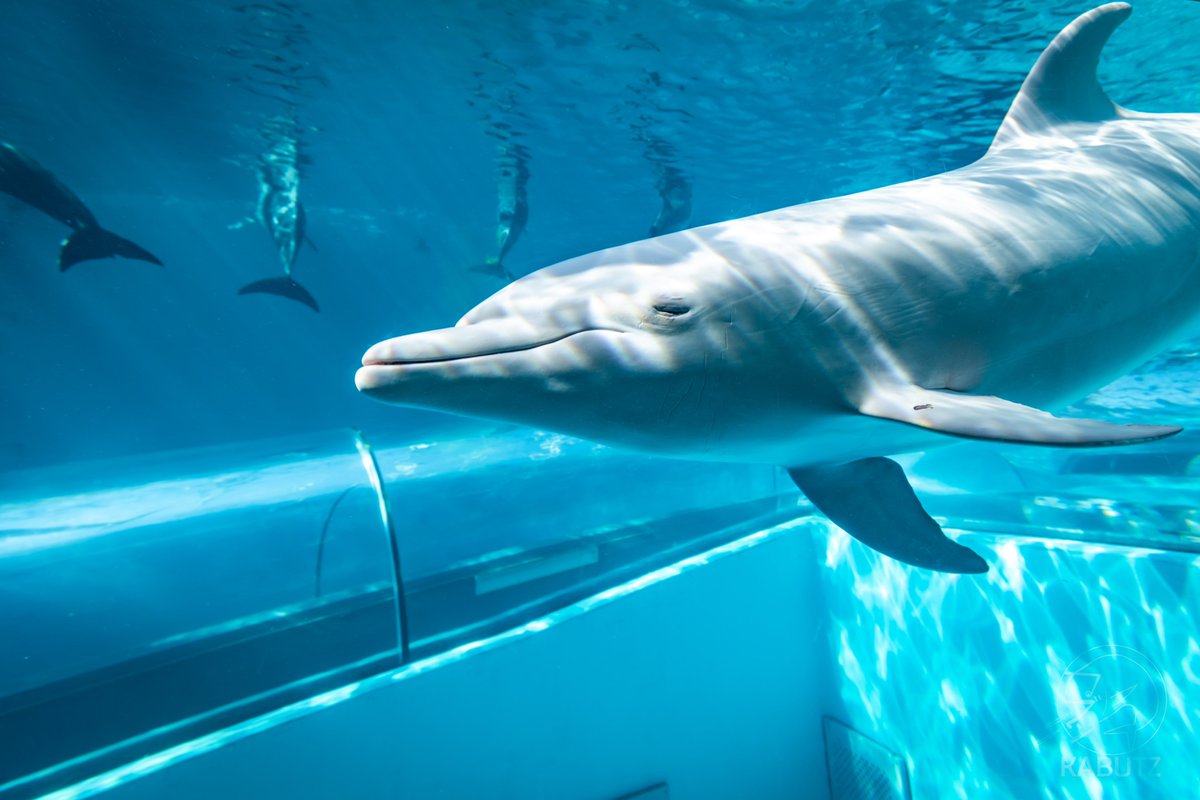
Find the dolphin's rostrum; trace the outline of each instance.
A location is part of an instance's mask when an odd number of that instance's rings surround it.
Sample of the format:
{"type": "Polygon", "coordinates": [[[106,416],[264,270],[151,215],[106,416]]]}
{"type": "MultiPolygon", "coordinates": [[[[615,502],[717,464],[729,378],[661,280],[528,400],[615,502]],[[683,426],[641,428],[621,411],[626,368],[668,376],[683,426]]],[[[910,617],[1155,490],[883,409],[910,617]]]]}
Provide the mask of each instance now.
{"type": "Polygon", "coordinates": [[[362,392],[385,401],[540,426],[620,446],[684,458],[781,464],[814,504],[859,541],[912,565],[961,574],[987,571],[982,557],[947,538],[921,506],[899,466],[885,456],[971,439],[1075,447],[1144,442],[1175,434],[1179,428],[1059,418],[1038,408],[1061,408],[1118,377],[1180,337],[1200,314],[1200,114],[1139,114],[1113,105],[1095,79],[1100,49],[1131,9],[1114,2],[1082,15],[1057,36],[1030,72],[985,157],[967,167],[932,177],[675,233],[585,255],[530,274],[495,293],[451,328],[388,339],[368,349],[355,381],[362,392]]]}
{"type": "Polygon", "coordinates": [[[65,270],[82,261],[120,256],[161,265],[161,261],[142,247],[101,227],[95,216],[79,197],[45,168],[11,144],[0,142],[0,191],[10,195],[73,229],[73,233],[62,243],[58,260],[60,270],[65,270]]]}

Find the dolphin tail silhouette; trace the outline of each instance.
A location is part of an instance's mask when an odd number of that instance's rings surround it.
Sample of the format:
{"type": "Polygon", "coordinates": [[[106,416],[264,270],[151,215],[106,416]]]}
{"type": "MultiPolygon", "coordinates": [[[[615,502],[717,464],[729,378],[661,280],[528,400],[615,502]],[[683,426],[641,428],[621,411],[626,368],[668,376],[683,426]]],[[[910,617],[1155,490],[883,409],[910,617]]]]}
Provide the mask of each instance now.
{"type": "Polygon", "coordinates": [[[498,260],[490,258],[483,262],[469,267],[470,271],[480,273],[510,281],[514,280],[515,276],[509,271],[509,269],[498,260]]]}
{"type": "Polygon", "coordinates": [[[161,260],[140,246],[109,231],[98,226],[86,225],[78,229],[63,241],[58,259],[60,271],[64,271],[82,261],[120,256],[145,261],[162,266],[161,260]]]}
{"type": "Polygon", "coordinates": [[[256,281],[246,285],[239,290],[238,295],[261,293],[272,294],[290,299],[300,303],[310,308],[315,312],[319,312],[318,303],[311,293],[295,280],[289,276],[281,276],[256,281]]]}

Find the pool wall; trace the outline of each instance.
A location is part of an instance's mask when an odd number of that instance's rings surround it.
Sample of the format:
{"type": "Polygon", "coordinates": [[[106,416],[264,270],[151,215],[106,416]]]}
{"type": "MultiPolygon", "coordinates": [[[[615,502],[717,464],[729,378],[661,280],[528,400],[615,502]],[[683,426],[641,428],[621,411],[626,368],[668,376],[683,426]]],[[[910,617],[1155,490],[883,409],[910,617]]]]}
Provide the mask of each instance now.
{"type": "Polygon", "coordinates": [[[1155,800],[1196,796],[1195,742],[1200,726],[1200,561],[1196,554],[1009,535],[969,534],[959,540],[980,551],[993,567],[986,576],[954,576],[911,568],[871,552],[834,528],[816,541],[823,551],[822,598],[828,609],[836,669],[845,707],[843,720],[906,759],[914,798],[1055,798],[1059,800],[1155,800]]]}
{"type": "Polygon", "coordinates": [[[828,622],[818,596],[819,569],[811,526],[794,526],[746,545],[707,555],[697,567],[666,571],[670,579],[645,583],[587,611],[427,670],[411,670],[338,702],[179,761],[112,788],[104,797],[116,800],[269,796],[297,798],[367,797],[615,799],[664,782],[673,798],[770,797],[827,797],[820,717],[834,710],[837,694],[828,669],[828,622]]]}

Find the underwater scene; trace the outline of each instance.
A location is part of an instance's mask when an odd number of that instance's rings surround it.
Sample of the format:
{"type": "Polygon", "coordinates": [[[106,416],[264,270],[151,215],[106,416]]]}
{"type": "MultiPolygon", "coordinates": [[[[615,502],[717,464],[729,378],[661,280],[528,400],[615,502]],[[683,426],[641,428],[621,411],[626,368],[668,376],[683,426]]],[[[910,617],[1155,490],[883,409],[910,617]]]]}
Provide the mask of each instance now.
{"type": "Polygon", "coordinates": [[[0,493],[0,798],[544,798],[548,800],[937,799],[1157,800],[1200,797],[1200,239],[1200,3],[817,0],[339,0],[46,0],[6,5],[0,85],[0,493]]]}

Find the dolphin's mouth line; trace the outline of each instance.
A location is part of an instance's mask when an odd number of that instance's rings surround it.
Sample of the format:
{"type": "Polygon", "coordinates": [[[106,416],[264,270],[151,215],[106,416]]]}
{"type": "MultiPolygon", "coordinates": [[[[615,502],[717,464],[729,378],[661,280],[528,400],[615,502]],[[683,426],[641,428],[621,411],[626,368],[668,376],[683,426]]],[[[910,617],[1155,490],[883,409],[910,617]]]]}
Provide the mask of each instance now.
{"type": "Polygon", "coordinates": [[[558,336],[530,343],[450,356],[393,360],[372,360],[363,362],[363,367],[382,366],[397,366],[444,363],[488,356],[527,351],[559,342],[582,333],[605,331],[617,333],[622,331],[608,328],[588,328],[570,332],[558,336]]]}

